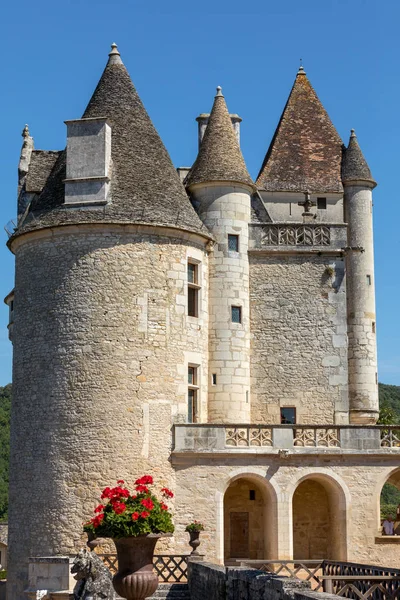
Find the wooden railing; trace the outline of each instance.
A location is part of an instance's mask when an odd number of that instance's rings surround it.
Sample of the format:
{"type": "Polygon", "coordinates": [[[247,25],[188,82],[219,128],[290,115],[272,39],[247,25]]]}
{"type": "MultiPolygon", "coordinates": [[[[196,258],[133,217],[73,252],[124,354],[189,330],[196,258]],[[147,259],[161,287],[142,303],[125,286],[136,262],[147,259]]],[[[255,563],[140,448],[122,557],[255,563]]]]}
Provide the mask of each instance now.
{"type": "Polygon", "coordinates": [[[309,581],[314,591],[322,591],[354,600],[394,600],[400,598],[400,570],[372,565],[324,560],[293,560],[289,561],[267,560],[239,561],[241,565],[271,573],[276,575],[293,577],[305,581],[309,581]]]}
{"type": "Polygon", "coordinates": [[[284,577],[292,577],[306,581],[310,581],[313,591],[323,591],[323,581],[321,577],[323,574],[323,559],[320,560],[304,560],[300,561],[288,560],[283,561],[271,560],[252,560],[240,561],[241,566],[253,568],[284,577]]]}
{"type": "MultiPolygon", "coordinates": [[[[170,583],[187,583],[187,564],[189,555],[154,555],[153,562],[153,567],[159,578],[159,582],[170,583]]],[[[117,555],[109,553],[107,554],[99,554],[99,557],[103,560],[104,564],[108,567],[112,574],[117,573],[118,566],[117,555]]]]}

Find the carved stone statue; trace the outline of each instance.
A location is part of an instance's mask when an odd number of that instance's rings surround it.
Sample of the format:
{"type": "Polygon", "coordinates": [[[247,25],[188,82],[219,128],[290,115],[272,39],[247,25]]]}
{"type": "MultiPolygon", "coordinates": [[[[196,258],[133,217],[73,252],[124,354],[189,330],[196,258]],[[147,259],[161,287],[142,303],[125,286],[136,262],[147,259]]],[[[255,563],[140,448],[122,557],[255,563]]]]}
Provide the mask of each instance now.
{"type": "Polygon", "coordinates": [[[77,582],[74,588],[74,600],[115,600],[115,592],[112,583],[112,574],[98,555],[85,549],[81,549],[75,558],[70,572],[75,575],[77,582]]]}

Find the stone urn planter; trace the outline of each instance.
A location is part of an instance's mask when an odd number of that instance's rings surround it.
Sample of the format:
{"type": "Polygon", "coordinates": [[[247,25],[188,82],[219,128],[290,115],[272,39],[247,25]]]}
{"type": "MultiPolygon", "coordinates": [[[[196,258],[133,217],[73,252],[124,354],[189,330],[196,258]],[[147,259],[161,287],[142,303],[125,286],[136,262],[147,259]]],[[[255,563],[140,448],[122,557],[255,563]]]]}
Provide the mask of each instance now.
{"type": "Polygon", "coordinates": [[[199,554],[197,550],[200,544],[200,531],[188,531],[190,537],[189,542],[189,544],[192,549],[190,556],[198,556],[199,554]]]}
{"type": "Polygon", "coordinates": [[[129,600],[143,600],[153,594],[156,590],[158,586],[158,577],[153,571],[153,560],[154,550],[157,542],[161,537],[165,537],[165,534],[150,534],[114,539],[118,558],[118,571],[113,578],[113,586],[118,595],[129,600]]]}

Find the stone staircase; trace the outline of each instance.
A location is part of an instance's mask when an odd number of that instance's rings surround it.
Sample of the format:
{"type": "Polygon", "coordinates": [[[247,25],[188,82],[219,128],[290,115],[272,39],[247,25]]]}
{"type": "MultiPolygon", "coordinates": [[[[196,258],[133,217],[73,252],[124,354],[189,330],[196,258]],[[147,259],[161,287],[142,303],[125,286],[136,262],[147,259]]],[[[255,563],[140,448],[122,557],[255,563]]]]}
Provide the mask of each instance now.
{"type": "Polygon", "coordinates": [[[190,596],[189,589],[187,584],[173,583],[160,583],[158,588],[154,594],[147,600],[190,600],[190,596]]]}

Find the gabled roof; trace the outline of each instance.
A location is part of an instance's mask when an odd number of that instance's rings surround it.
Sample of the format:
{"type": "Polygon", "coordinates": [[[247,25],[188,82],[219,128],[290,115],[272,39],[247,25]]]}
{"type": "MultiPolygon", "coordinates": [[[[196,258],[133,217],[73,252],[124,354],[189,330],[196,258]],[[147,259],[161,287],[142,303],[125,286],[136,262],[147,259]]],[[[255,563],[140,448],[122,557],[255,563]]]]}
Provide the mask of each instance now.
{"type": "Polygon", "coordinates": [[[376,185],[368,165],[364,157],[358,142],[354,129],[352,128],[348,147],[344,151],[342,166],[342,179],[344,183],[348,181],[357,180],[369,181],[376,185]]]}
{"type": "Polygon", "coordinates": [[[195,184],[221,181],[243,183],[253,186],[252,180],[247,170],[232,124],[225,100],[220,87],[218,87],[206,129],[197,158],[185,181],[187,188],[195,184]]]}
{"type": "Polygon", "coordinates": [[[341,172],[342,142],[328,115],[310,83],[303,68],[300,67],[287,102],[256,181],[257,188],[272,191],[281,191],[321,193],[336,192],[342,191],[341,172]]]}
{"type": "Polygon", "coordinates": [[[102,208],[87,206],[83,209],[64,207],[64,180],[66,176],[66,153],[62,150],[57,159],[40,196],[33,202],[29,213],[18,234],[28,229],[73,223],[139,223],[169,226],[202,233],[209,237],[207,230],[192,206],[183,186],[167,152],[142,103],[114,44],[106,66],[82,118],[97,117],[107,117],[111,125],[111,202],[102,208]]]}

